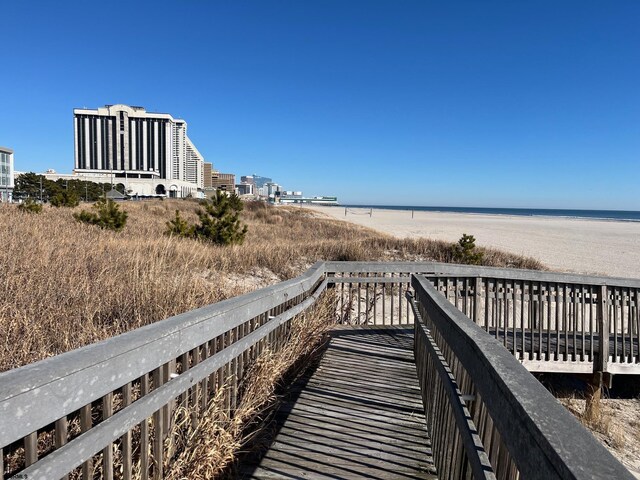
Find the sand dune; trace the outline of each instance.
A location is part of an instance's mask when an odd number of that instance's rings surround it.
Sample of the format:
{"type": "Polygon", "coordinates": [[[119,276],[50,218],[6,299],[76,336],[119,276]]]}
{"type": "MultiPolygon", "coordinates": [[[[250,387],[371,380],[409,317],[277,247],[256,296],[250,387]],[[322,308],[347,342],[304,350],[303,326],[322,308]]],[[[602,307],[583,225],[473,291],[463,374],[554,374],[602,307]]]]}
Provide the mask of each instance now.
{"type": "Polygon", "coordinates": [[[345,207],[330,207],[315,206],[307,207],[332,217],[368,227],[403,238],[423,237],[456,242],[464,233],[475,235],[477,245],[495,248],[514,253],[533,257],[541,261],[552,270],[623,277],[640,278],[640,222],[629,222],[549,217],[527,217],[456,213],[418,212],[402,211],[374,209],[370,218],[368,209],[349,209],[345,217],[345,207]]]}

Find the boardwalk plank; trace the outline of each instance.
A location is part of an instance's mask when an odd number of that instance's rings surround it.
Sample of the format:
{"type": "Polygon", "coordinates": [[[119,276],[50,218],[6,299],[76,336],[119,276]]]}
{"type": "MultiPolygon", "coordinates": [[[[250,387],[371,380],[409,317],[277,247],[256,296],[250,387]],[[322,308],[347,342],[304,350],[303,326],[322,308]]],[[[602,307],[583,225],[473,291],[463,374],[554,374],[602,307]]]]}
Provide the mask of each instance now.
{"type": "Polygon", "coordinates": [[[275,416],[278,432],[265,454],[261,458],[240,465],[239,478],[268,479],[312,478],[351,479],[361,478],[378,479],[436,479],[424,417],[423,407],[413,361],[411,328],[379,327],[342,327],[334,331],[328,349],[314,372],[301,380],[293,387],[297,389],[295,398],[282,404],[275,416]]]}

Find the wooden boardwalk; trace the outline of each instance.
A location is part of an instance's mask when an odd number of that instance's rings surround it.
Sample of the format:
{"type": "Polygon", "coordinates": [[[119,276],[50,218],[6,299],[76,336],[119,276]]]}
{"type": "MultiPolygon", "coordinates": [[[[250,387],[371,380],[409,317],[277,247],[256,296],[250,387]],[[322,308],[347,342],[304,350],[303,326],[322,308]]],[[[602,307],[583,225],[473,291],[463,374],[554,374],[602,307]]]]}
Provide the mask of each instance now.
{"type": "Polygon", "coordinates": [[[269,448],[261,458],[242,463],[239,478],[270,479],[316,478],[321,479],[436,479],[425,422],[422,402],[413,359],[413,327],[372,327],[340,327],[333,331],[331,342],[317,368],[296,383],[292,397],[281,405],[276,417],[278,431],[269,448]]]}

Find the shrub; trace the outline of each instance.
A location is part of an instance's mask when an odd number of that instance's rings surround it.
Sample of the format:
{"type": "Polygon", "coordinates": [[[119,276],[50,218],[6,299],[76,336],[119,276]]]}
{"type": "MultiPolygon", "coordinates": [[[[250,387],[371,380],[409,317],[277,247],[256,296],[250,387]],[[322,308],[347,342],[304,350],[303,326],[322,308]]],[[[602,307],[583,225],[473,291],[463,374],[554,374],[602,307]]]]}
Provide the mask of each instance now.
{"type": "Polygon", "coordinates": [[[56,194],[51,198],[50,203],[55,207],[69,207],[73,208],[79,205],[79,198],[73,191],[65,190],[56,194]]]}
{"type": "Polygon", "coordinates": [[[123,229],[126,223],[127,215],[127,211],[121,211],[119,207],[113,200],[102,198],[93,205],[94,212],[84,210],[74,214],[74,218],[80,222],[96,225],[104,229],[119,231],[123,229]]]}
{"type": "Polygon", "coordinates": [[[462,234],[464,235],[459,239],[458,243],[453,246],[452,256],[454,261],[462,264],[479,265],[482,263],[483,257],[483,252],[476,251],[475,240],[473,235],[462,234]]]}
{"type": "Polygon", "coordinates": [[[240,224],[239,215],[243,208],[242,202],[236,194],[227,195],[223,192],[218,190],[215,196],[208,201],[204,201],[200,204],[205,210],[200,209],[196,210],[200,223],[194,227],[194,236],[201,239],[220,245],[241,244],[243,243],[248,227],[240,224]]]}
{"type": "Polygon", "coordinates": [[[175,219],[166,222],[167,229],[165,233],[168,235],[172,236],[174,235],[184,237],[194,237],[194,226],[191,225],[180,216],[179,210],[175,210],[175,219]]]}
{"type": "Polygon", "coordinates": [[[18,206],[18,210],[29,213],[33,213],[37,214],[41,213],[43,206],[31,198],[29,198],[18,206]]]}

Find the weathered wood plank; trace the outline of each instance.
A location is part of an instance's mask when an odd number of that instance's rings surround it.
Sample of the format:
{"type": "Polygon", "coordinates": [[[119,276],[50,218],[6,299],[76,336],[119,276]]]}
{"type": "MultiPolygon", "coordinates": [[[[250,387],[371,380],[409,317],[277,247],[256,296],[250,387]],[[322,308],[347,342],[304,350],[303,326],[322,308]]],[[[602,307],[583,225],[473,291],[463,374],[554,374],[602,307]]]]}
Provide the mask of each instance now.
{"type": "Polygon", "coordinates": [[[420,390],[417,380],[412,352],[412,329],[392,326],[339,328],[333,332],[330,345],[316,370],[295,385],[293,398],[281,405],[275,417],[279,430],[266,453],[259,459],[244,463],[240,468],[240,478],[370,478],[374,479],[393,478],[434,479],[434,469],[426,427],[420,390]]]}

